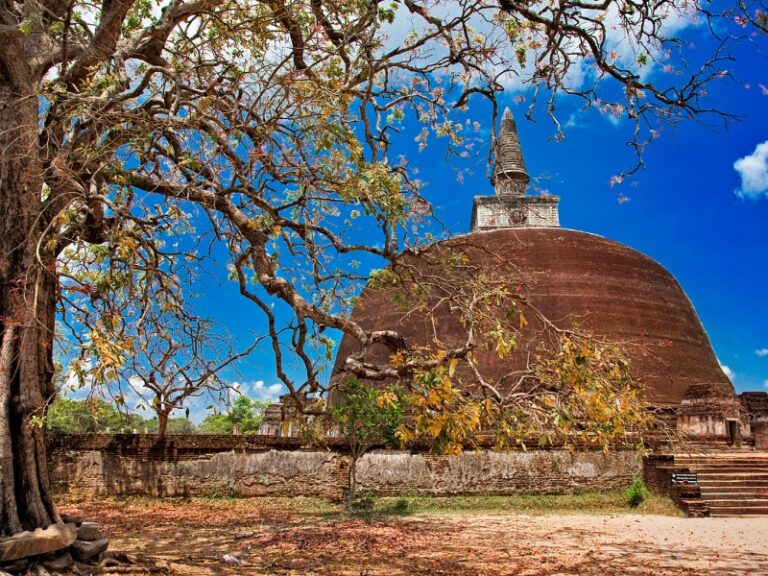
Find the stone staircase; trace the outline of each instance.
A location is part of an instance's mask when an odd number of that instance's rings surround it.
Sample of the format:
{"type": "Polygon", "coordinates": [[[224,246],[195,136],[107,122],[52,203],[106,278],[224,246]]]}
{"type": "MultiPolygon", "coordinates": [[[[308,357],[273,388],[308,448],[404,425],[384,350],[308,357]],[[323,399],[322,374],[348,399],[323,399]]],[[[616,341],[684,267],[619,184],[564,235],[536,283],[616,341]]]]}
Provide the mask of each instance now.
{"type": "Polygon", "coordinates": [[[676,454],[674,458],[675,469],[686,468],[697,475],[701,498],[698,502],[688,501],[687,504],[707,508],[710,516],[747,515],[768,515],[768,452],[730,452],[721,453],[676,454]]]}

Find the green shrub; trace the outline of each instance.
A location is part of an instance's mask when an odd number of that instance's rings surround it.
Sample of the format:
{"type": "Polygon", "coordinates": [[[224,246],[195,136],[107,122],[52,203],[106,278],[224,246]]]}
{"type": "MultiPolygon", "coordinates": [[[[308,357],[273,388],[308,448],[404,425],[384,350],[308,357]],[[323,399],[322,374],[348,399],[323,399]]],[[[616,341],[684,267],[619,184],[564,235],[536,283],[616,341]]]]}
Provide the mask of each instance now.
{"type": "Polygon", "coordinates": [[[404,514],[408,512],[410,505],[409,501],[405,498],[399,498],[393,503],[392,507],[392,511],[397,514],[404,514]]]}
{"type": "Polygon", "coordinates": [[[635,477],[629,487],[625,491],[625,497],[628,505],[633,508],[637,507],[645,501],[648,495],[648,490],[643,481],[640,477],[635,477]]]}

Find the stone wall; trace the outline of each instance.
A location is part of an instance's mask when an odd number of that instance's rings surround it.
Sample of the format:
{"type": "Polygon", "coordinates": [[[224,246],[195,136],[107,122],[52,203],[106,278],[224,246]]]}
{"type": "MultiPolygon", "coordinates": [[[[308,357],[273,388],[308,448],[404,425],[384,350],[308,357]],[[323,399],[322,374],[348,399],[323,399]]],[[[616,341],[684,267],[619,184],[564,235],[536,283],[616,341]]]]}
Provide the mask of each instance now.
{"type": "MultiPolygon", "coordinates": [[[[52,480],[57,491],[75,490],[110,495],[203,496],[207,495],[339,497],[343,494],[349,462],[349,455],[332,451],[274,450],[253,453],[232,451],[173,460],[148,455],[122,454],[97,450],[77,450],[58,448],[50,451],[49,462],[52,480]]],[[[642,469],[635,452],[626,451],[607,454],[597,451],[572,453],[562,450],[535,451],[527,452],[467,452],[459,456],[439,456],[401,452],[379,451],[366,454],[358,464],[358,480],[362,491],[385,495],[410,494],[454,495],[459,494],[559,493],[608,490],[626,486],[642,469]]]]}
{"type": "Polygon", "coordinates": [[[636,453],[627,451],[606,454],[598,451],[572,453],[564,450],[531,451],[525,452],[497,452],[489,451],[467,452],[457,456],[442,456],[389,452],[372,452],[359,461],[357,477],[362,489],[385,495],[408,493],[440,495],[537,493],[568,493],[588,491],[604,491],[626,487],[634,476],[641,475],[641,463],[636,453]]]}

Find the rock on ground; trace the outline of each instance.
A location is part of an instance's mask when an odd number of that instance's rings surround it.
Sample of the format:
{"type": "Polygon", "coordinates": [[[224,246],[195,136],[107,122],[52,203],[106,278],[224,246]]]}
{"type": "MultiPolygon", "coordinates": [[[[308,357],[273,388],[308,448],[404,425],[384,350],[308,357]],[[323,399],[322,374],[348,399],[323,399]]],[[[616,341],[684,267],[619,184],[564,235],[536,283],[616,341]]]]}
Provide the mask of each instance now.
{"type": "Polygon", "coordinates": [[[67,548],[76,541],[76,524],[54,524],[45,529],[40,529],[30,532],[22,532],[8,538],[0,540],[0,562],[9,562],[14,560],[47,553],[67,548]]]}
{"type": "Polygon", "coordinates": [[[109,539],[101,539],[93,541],[76,540],[70,548],[76,558],[81,561],[88,560],[100,554],[106,550],[109,544],[109,539]]]}

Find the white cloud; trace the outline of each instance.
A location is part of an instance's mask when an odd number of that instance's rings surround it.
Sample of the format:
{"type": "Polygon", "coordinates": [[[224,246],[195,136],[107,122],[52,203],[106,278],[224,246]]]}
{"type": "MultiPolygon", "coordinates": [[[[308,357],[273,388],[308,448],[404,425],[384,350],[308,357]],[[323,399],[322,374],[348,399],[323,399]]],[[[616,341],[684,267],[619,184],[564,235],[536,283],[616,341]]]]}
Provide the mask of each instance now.
{"type": "Polygon", "coordinates": [[[277,401],[278,396],[286,392],[281,384],[272,384],[267,387],[263,381],[259,380],[251,385],[249,395],[251,398],[255,398],[259,400],[264,400],[277,401]]]}
{"type": "Polygon", "coordinates": [[[734,168],[739,174],[741,178],[741,186],[735,193],[742,198],[749,198],[756,199],[762,195],[768,196],[768,140],[757,145],[755,149],[752,153],[737,160],[734,164],[734,168]]]}
{"type": "Polygon", "coordinates": [[[734,381],[736,376],[733,370],[728,366],[721,363],[720,362],[720,366],[723,371],[728,378],[732,381],[734,381]]]}
{"type": "Polygon", "coordinates": [[[233,382],[230,391],[230,402],[238,395],[244,395],[252,399],[259,400],[266,400],[276,402],[279,396],[287,392],[282,384],[275,383],[267,386],[263,380],[259,380],[249,383],[233,382]]]}
{"type": "Polygon", "coordinates": [[[761,357],[768,356],[768,348],[763,348],[755,351],[755,353],[756,355],[761,357]]]}
{"type": "Polygon", "coordinates": [[[763,381],[763,386],[766,388],[768,388],[768,379],[767,379],[763,381]]]}

